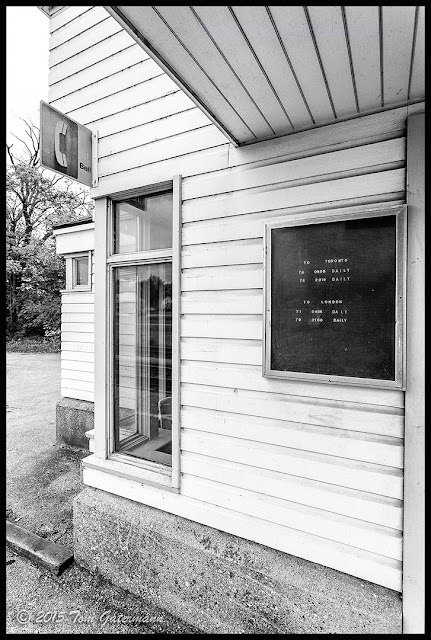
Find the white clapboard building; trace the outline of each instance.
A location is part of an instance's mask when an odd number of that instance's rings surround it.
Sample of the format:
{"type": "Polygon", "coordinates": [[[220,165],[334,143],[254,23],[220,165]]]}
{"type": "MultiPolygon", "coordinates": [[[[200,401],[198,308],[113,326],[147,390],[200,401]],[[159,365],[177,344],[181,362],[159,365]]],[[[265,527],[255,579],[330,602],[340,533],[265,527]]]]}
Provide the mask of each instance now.
{"type": "Polygon", "coordinates": [[[57,408],[57,434],[65,441],[90,447],[82,463],[83,490],[74,503],[75,559],[138,595],[144,595],[208,633],[423,633],[424,311],[424,6],[103,6],[41,7],[50,20],[49,105],[93,131],[93,218],[56,228],[57,251],[66,257],[66,288],[62,294],[61,399],[57,408]]]}

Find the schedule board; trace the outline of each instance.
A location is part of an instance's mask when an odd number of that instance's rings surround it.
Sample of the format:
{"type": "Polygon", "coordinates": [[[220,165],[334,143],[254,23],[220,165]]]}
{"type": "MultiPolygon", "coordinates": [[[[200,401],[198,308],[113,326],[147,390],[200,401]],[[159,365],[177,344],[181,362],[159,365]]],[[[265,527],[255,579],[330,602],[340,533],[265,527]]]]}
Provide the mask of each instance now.
{"type": "Polygon", "coordinates": [[[278,377],[315,376],[350,381],[382,381],[384,386],[401,386],[401,349],[402,290],[400,229],[402,225],[399,214],[405,211],[390,210],[369,214],[357,212],[354,217],[328,217],[304,223],[268,225],[267,233],[266,326],[265,355],[265,374],[278,377]]]}

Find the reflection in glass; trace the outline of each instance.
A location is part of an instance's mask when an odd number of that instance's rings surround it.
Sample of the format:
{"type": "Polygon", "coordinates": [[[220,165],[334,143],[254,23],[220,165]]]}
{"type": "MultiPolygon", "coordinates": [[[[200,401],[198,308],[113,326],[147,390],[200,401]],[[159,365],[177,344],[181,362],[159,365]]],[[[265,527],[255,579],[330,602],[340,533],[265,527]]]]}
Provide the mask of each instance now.
{"type": "Polygon", "coordinates": [[[115,207],[115,230],[114,253],[125,253],[168,248],[172,247],[172,192],[153,196],[133,198],[117,203],[115,207]]]}
{"type": "Polygon", "coordinates": [[[138,457],[169,464],[171,459],[172,332],[172,267],[170,263],[121,267],[114,269],[114,423],[116,450],[138,457]]]}

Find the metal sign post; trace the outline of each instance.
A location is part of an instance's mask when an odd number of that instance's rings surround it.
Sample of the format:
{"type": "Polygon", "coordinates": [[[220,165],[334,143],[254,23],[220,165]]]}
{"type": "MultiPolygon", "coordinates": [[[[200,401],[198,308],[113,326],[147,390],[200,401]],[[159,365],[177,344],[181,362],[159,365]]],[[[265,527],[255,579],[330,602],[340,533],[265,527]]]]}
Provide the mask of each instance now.
{"type": "Polygon", "coordinates": [[[41,166],[57,172],[90,187],[97,186],[97,173],[93,169],[95,163],[92,144],[96,145],[95,153],[97,154],[97,134],[93,142],[94,137],[91,130],[75,121],[41,100],[40,107],[41,133],[41,166]]]}

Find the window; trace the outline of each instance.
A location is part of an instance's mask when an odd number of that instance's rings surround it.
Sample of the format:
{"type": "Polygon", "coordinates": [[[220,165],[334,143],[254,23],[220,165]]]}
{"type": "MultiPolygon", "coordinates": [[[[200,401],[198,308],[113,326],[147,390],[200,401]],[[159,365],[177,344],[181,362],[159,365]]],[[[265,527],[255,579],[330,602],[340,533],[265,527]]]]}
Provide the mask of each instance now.
{"type": "Polygon", "coordinates": [[[66,263],[66,287],[65,291],[90,291],[92,287],[92,251],[69,254],[65,255],[66,263]]]}
{"type": "Polygon", "coordinates": [[[143,197],[139,197],[116,203],[115,212],[114,253],[125,253],[161,249],[172,248],[172,193],[143,197]]]}
{"type": "Polygon", "coordinates": [[[73,288],[84,286],[88,287],[89,281],[89,260],[88,255],[84,257],[78,257],[72,259],[73,269],[73,288]]]}
{"type": "Polygon", "coordinates": [[[172,234],[173,208],[172,191],[114,202],[113,210],[113,254],[111,258],[112,308],[112,412],[114,440],[114,451],[135,458],[171,465],[172,455],[172,234]]]}

